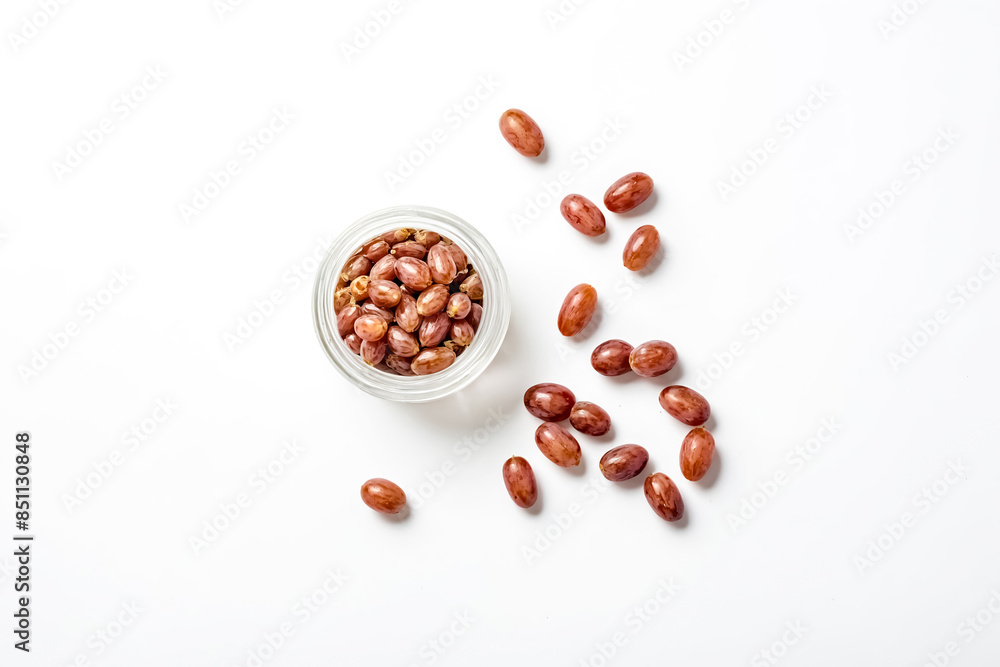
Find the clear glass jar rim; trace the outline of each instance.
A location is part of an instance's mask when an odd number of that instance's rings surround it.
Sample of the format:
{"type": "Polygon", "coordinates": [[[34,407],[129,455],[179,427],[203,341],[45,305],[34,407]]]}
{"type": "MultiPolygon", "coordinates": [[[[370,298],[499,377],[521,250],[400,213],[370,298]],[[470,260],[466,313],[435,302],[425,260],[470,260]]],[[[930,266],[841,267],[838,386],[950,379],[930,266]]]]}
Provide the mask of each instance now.
{"type": "Polygon", "coordinates": [[[511,309],[509,284],[501,261],[494,248],[479,230],[460,218],[444,210],[425,206],[409,205],[391,207],[368,214],[347,227],[331,245],[318,270],[313,293],[313,318],[315,330],[326,355],[341,374],[366,393],[391,400],[409,402],[423,402],[443,397],[458,391],[476,379],[496,357],[507,331],[511,309]],[[461,246],[482,278],[484,286],[483,315],[473,344],[448,369],[433,375],[408,377],[395,375],[369,366],[347,348],[338,335],[333,307],[333,292],[336,288],[336,277],[346,260],[366,242],[386,231],[401,227],[428,229],[439,232],[461,246]]]}

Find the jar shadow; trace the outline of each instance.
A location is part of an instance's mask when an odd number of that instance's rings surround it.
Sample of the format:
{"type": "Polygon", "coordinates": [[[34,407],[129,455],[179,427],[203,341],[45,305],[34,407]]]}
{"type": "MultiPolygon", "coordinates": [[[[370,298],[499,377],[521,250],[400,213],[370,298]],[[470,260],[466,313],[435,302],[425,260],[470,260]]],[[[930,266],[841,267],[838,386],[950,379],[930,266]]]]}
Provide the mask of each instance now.
{"type": "Polygon", "coordinates": [[[467,436],[473,437],[484,431],[488,436],[483,443],[478,441],[484,438],[481,434],[476,444],[483,447],[487,446],[495,433],[500,432],[518,408],[523,391],[523,380],[515,363],[505,363],[514,357],[514,350],[521,348],[521,334],[512,317],[503,343],[495,358],[479,377],[457,392],[437,400],[423,403],[399,403],[399,409],[405,412],[407,420],[432,425],[436,432],[441,434],[441,447],[450,449],[455,441],[467,436]]]}

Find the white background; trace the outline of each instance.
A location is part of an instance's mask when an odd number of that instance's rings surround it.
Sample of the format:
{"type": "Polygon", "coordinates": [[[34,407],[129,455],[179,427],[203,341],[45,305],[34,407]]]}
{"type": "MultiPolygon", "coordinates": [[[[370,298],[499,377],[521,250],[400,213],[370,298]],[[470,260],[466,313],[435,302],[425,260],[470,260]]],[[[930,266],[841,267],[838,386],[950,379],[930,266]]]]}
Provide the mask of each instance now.
{"type": "Polygon", "coordinates": [[[894,0],[669,3],[591,0],[554,22],[555,3],[405,2],[356,54],[344,50],[389,3],[246,2],[227,12],[208,0],[152,4],[107,0],[66,3],[48,20],[32,0],[15,0],[3,7],[0,239],[3,541],[10,540],[14,432],[33,433],[33,650],[29,657],[12,649],[13,558],[1,549],[3,665],[255,665],[301,665],[874,665],[995,664],[999,653],[1000,570],[997,388],[1000,287],[984,260],[998,258],[998,6],[985,0],[911,1],[888,33],[894,0]],[[404,202],[442,207],[477,225],[501,252],[516,294],[510,333],[498,360],[463,394],[423,406],[394,405],[356,393],[323,357],[309,321],[313,259],[341,228],[370,211],[404,202]],[[580,438],[586,461],[580,472],[557,469],[533,447],[535,420],[520,406],[523,390],[538,381],[559,381],[611,411],[614,437],[580,438]],[[572,231],[543,192],[565,170],[571,190],[599,201],[610,182],[635,169],[654,176],[657,198],[633,215],[609,215],[607,238],[596,243],[572,231]],[[680,478],[676,454],[686,429],[658,408],[656,393],[669,382],[702,386],[713,407],[718,456],[709,479],[696,485],[680,478]],[[629,441],[650,449],[651,467],[677,479],[688,509],[682,525],[665,524],[649,510],[638,482],[606,488],[596,466],[604,450],[629,441]],[[671,340],[682,357],[678,369],[657,380],[602,378],[587,363],[592,346],[611,337],[671,340]],[[563,294],[585,280],[599,289],[604,313],[581,340],[562,341],[554,322],[563,294]],[[545,130],[546,159],[525,159],[502,142],[496,119],[510,106],[526,109],[545,130]],[[360,503],[358,488],[374,475],[394,479],[409,492],[412,512],[404,521],[385,520],[360,503]],[[503,490],[500,465],[514,453],[532,461],[541,487],[540,512],[517,510],[503,490]],[[637,225],[657,225],[666,251],[656,270],[633,277],[620,265],[621,246],[637,225]],[[394,189],[385,179],[438,127],[445,141],[394,189]],[[181,213],[231,159],[241,170],[196,216],[181,213]],[[190,543],[242,493],[252,502],[202,550],[190,543]],[[244,142],[267,126],[276,108],[295,116],[252,160],[244,142]],[[718,187],[767,143],[776,150],[727,198],[718,187]],[[107,118],[112,129],[68,174],[56,166],[107,118]],[[860,207],[874,207],[896,179],[898,193],[881,217],[850,235],[860,207]],[[270,484],[253,477],[293,441],[300,450],[270,484]],[[265,643],[285,622],[293,632],[275,653],[265,643]],[[794,453],[820,434],[824,441],[808,462],[794,453]],[[312,594],[325,601],[306,617],[295,606],[312,594]],[[259,325],[237,344],[227,341],[248,318],[259,325]],[[346,579],[334,594],[319,593],[330,572],[346,579]],[[770,308],[783,291],[793,303],[775,318],[770,308]],[[797,110],[805,120],[791,133],[782,119],[797,110]],[[142,97],[123,119],[122,94],[142,97]],[[815,86],[831,95],[805,108],[815,86]],[[926,149],[934,164],[912,170],[926,149]]]}

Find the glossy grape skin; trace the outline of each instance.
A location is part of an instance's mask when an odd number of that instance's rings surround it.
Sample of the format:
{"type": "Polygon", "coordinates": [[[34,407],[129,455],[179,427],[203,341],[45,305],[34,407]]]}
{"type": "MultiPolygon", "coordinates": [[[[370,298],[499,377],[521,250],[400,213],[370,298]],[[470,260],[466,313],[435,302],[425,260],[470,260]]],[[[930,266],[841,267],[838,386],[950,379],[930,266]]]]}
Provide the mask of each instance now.
{"type": "Polygon", "coordinates": [[[575,395],[565,386],[554,383],[541,383],[532,386],[525,392],[523,400],[526,409],[534,416],[548,422],[562,421],[569,418],[573,407],[576,402],[575,395]]]}
{"type": "Polygon", "coordinates": [[[632,368],[629,363],[629,357],[634,348],[628,343],[619,339],[612,339],[598,345],[591,355],[591,365],[600,374],[611,377],[631,372],[632,368]]]}
{"type": "Polygon", "coordinates": [[[527,460],[518,456],[513,456],[504,463],[503,472],[504,483],[510,497],[517,506],[523,508],[530,508],[536,503],[538,495],[537,484],[533,470],[527,460]]]}
{"type": "Polygon", "coordinates": [[[425,290],[433,284],[433,280],[429,268],[426,263],[419,259],[411,257],[406,256],[398,258],[394,266],[397,277],[404,285],[418,292],[425,290]]]}
{"type": "Polygon", "coordinates": [[[386,514],[398,514],[406,506],[406,496],[402,488],[390,481],[382,478],[374,478],[365,482],[361,488],[361,498],[368,507],[378,512],[386,514]]]}
{"type": "Polygon", "coordinates": [[[387,344],[384,337],[376,341],[362,340],[360,354],[363,361],[370,366],[374,366],[380,363],[385,357],[387,350],[387,344]]]}
{"type": "Polygon", "coordinates": [[[633,349],[629,356],[629,364],[633,371],[644,377],[656,377],[665,373],[672,369],[677,363],[677,352],[673,345],[665,341],[655,340],[643,343],[633,349]]]}
{"type": "Polygon", "coordinates": [[[450,252],[455,262],[457,270],[460,273],[466,270],[469,264],[467,255],[460,246],[451,243],[445,244],[445,248],[450,252]]]}
{"type": "Polygon", "coordinates": [[[412,295],[406,293],[402,293],[400,302],[395,311],[395,315],[396,321],[403,330],[411,333],[417,330],[420,326],[423,320],[417,311],[416,300],[412,295]]]}
{"type": "Polygon", "coordinates": [[[421,292],[416,301],[417,311],[420,315],[425,317],[431,315],[444,311],[449,299],[450,293],[447,285],[435,284],[421,292]]]}
{"type": "Polygon", "coordinates": [[[421,345],[426,348],[432,348],[438,346],[447,338],[451,325],[451,320],[443,311],[429,316],[425,317],[418,331],[419,340],[421,345]]]}
{"type": "Polygon", "coordinates": [[[362,249],[362,254],[368,259],[373,262],[377,262],[388,254],[390,250],[389,244],[385,241],[379,238],[372,241],[365,245],[362,249]]]}
{"type": "Polygon", "coordinates": [[[407,332],[398,326],[394,326],[388,329],[386,336],[386,341],[389,348],[394,354],[403,357],[414,357],[420,350],[420,346],[416,336],[412,333],[407,332]]]}
{"type": "Polygon", "coordinates": [[[560,207],[560,211],[563,217],[574,229],[587,236],[594,237],[604,234],[606,230],[606,220],[602,211],[590,200],[580,194],[569,194],[562,200],[560,207]]]}
{"type": "Polygon", "coordinates": [[[412,358],[408,357],[401,357],[392,353],[386,354],[385,362],[386,366],[399,375],[406,376],[411,376],[415,375],[411,369],[412,358]]]}
{"type": "Polygon", "coordinates": [[[561,467],[573,467],[578,466],[582,458],[582,452],[579,444],[575,437],[559,424],[552,422],[544,422],[537,427],[535,434],[535,442],[541,452],[551,461],[561,467]]]}
{"type": "Polygon", "coordinates": [[[659,396],[659,403],[667,413],[688,426],[700,426],[707,422],[711,414],[711,410],[708,402],[701,394],[690,388],[679,385],[672,385],[663,389],[659,396]]]}
{"type": "Polygon", "coordinates": [[[427,263],[431,273],[432,278],[434,282],[447,286],[455,279],[458,273],[458,269],[453,255],[444,245],[438,244],[430,247],[427,256],[427,263]]]}
{"type": "Polygon", "coordinates": [[[608,188],[603,199],[605,206],[609,211],[616,213],[623,213],[633,209],[642,204],[652,193],[654,185],[652,178],[642,172],[632,172],[619,179],[608,188]]]}
{"type": "Polygon", "coordinates": [[[354,332],[364,340],[373,342],[382,339],[385,335],[389,326],[384,319],[377,315],[370,314],[360,315],[354,325],[354,332]]]}
{"type": "Polygon", "coordinates": [[[443,371],[454,363],[456,356],[453,351],[445,347],[433,347],[424,349],[413,358],[411,364],[411,369],[415,375],[427,375],[443,371]]]}
{"type": "Polygon", "coordinates": [[[384,232],[380,238],[384,241],[391,247],[408,239],[414,232],[414,230],[406,228],[402,228],[384,232]]]}
{"type": "Polygon", "coordinates": [[[655,256],[660,247],[660,239],[658,231],[651,225],[644,225],[636,230],[626,243],[623,253],[623,265],[631,271],[639,271],[645,268],[655,256]]]}
{"type": "Polygon", "coordinates": [[[350,282],[360,276],[367,274],[370,270],[372,266],[372,262],[363,255],[358,254],[348,260],[341,274],[341,279],[345,282],[350,282]]]}
{"type": "Polygon", "coordinates": [[[500,117],[499,126],[501,133],[506,141],[520,154],[527,157],[537,157],[543,151],[545,144],[544,137],[539,126],[528,114],[521,110],[512,108],[504,112],[500,117]]]}
{"type": "Polygon", "coordinates": [[[465,318],[472,326],[474,331],[478,332],[479,324],[480,324],[483,312],[483,307],[477,303],[473,303],[470,312],[465,318]]]}
{"type": "Polygon", "coordinates": [[[470,345],[473,341],[475,333],[470,324],[464,320],[452,320],[449,336],[456,344],[464,347],[470,345]]]}
{"type": "Polygon", "coordinates": [[[636,477],[643,471],[649,461],[649,455],[646,449],[638,445],[630,444],[613,448],[604,454],[600,460],[599,467],[604,477],[610,481],[620,482],[636,477]]]}
{"type": "Polygon", "coordinates": [[[713,435],[702,426],[691,430],[683,440],[680,452],[680,467],[685,478],[691,481],[699,481],[706,475],[711,466],[715,450],[715,440],[713,435]]]}
{"type": "Polygon", "coordinates": [[[427,253],[427,248],[423,245],[413,240],[407,240],[393,246],[390,253],[398,258],[407,257],[419,259],[423,259],[427,253]]]}
{"type": "Polygon", "coordinates": [[[360,305],[362,315],[367,315],[369,314],[381,316],[390,325],[394,319],[394,313],[388,309],[377,306],[370,300],[360,305]]]}
{"type": "Polygon", "coordinates": [[[413,240],[427,248],[430,248],[439,243],[443,239],[439,233],[427,230],[419,230],[413,234],[413,240]]]}
{"type": "Polygon", "coordinates": [[[574,287],[566,296],[559,312],[557,324],[561,334],[568,337],[580,333],[590,322],[597,308],[598,299],[597,290],[588,284],[581,284],[574,287]]]}
{"type": "Polygon", "coordinates": [[[394,282],[390,280],[372,280],[368,286],[368,298],[376,305],[383,308],[392,308],[398,305],[401,299],[402,293],[398,285],[394,282]]]}
{"type": "Polygon", "coordinates": [[[611,428],[611,420],[608,412],[595,403],[585,401],[579,401],[573,407],[569,419],[572,426],[578,431],[587,435],[599,437],[607,434],[611,428]]]}
{"type": "Polygon", "coordinates": [[[344,337],[344,340],[350,350],[355,354],[361,355],[361,347],[363,340],[353,332],[344,337]]]}
{"type": "Polygon", "coordinates": [[[473,305],[467,294],[462,293],[455,293],[450,295],[446,308],[446,312],[448,316],[454,319],[465,319],[471,313],[473,305]]]}
{"type": "Polygon", "coordinates": [[[478,273],[471,273],[461,284],[459,289],[468,295],[471,300],[481,300],[485,294],[481,277],[478,273]]]}
{"type": "Polygon", "coordinates": [[[392,255],[386,255],[375,263],[370,271],[369,276],[373,281],[380,280],[394,281],[396,279],[395,268],[396,257],[392,255]]]}
{"type": "Polygon", "coordinates": [[[343,337],[354,331],[354,325],[361,315],[361,308],[356,305],[349,305],[336,314],[336,320],[339,334],[343,337]]]}
{"type": "Polygon", "coordinates": [[[644,483],[644,492],[648,503],[655,513],[661,518],[669,522],[679,521],[684,515],[684,503],[675,483],[667,475],[658,472],[648,476],[644,483]]]}
{"type": "Polygon", "coordinates": [[[472,301],[484,297],[482,279],[468,262],[468,257],[461,248],[435,231],[400,228],[385,232],[361,245],[345,264],[338,279],[332,300],[338,332],[347,349],[381,371],[406,376],[439,372],[451,365],[473,340],[483,313],[483,306],[472,301]]]}

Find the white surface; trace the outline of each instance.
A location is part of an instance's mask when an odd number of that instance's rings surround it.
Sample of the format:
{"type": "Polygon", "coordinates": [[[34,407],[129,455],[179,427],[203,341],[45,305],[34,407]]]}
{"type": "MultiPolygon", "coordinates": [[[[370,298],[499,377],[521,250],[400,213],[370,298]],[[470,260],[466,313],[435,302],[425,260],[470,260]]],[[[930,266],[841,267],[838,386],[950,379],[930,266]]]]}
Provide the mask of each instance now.
{"type": "MultiPolygon", "coordinates": [[[[30,428],[34,438],[34,651],[28,657],[3,646],[4,665],[239,665],[286,621],[294,632],[266,665],[403,665],[602,664],[600,644],[625,639],[607,664],[756,665],[796,621],[808,629],[778,662],[789,665],[921,665],[955,641],[954,665],[993,665],[1000,651],[1000,616],[973,632],[960,625],[1000,591],[997,377],[999,280],[990,281],[962,308],[951,292],[1000,249],[997,198],[999,7],[986,1],[929,2],[886,40],[877,25],[893,13],[893,2],[588,2],[551,30],[544,3],[409,2],[350,63],[339,46],[389,3],[245,2],[220,20],[210,1],[156,4],[105,1],[67,4],[16,53],[5,38],[0,283],[3,411],[2,540],[8,540],[14,432],[30,428]],[[497,363],[465,394],[427,406],[391,405],[353,392],[321,354],[309,321],[311,275],[294,276],[340,227],[377,208],[403,202],[439,206],[479,225],[502,254],[517,293],[510,337],[497,363]],[[639,442],[651,451],[651,468],[679,478],[677,451],[685,429],[660,411],[655,396],[666,381],[690,384],[735,342],[744,351],[709,388],[721,460],[712,486],[679,481],[690,519],[680,528],[657,519],[634,484],[595,492],[598,458],[612,444],[639,442]],[[561,381],[612,412],[616,434],[604,443],[581,437],[587,465],[579,475],[548,465],[531,442],[536,422],[519,405],[525,387],[544,380],[561,381]],[[658,201],[642,216],[609,216],[606,244],[574,234],[551,204],[520,234],[510,219],[564,169],[574,190],[596,200],[623,173],[644,169],[656,180],[658,201]],[[683,367],[660,381],[609,381],[588,368],[589,349],[610,337],[671,339],[680,351],[683,367]],[[372,475],[398,480],[412,496],[443,468],[454,473],[402,523],[387,522],[360,504],[357,488],[372,475]],[[555,331],[555,313],[568,287],[584,280],[598,287],[607,314],[586,340],[565,344],[555,331]],[[620,263],[621,247],[635,226],[657,224],[667,247],[663,264],[633,287],[620,263]],[[496,118],[511,105],[528,110],[545,129],[548,161],[525,160],[501,141],[496,118]],[[515,452],[532,461],[543,493],[541,514],[518,511],[503,492],[500,464],[515,452]],[[905,186],[888,213],[851,244],[843,227],[896,178],[905,186]],[[231,159],[243,169],[204,212],[186,223],[178,209],[231,159]],[[61,183],[51,165],[107,116],[114,131],[61,183]],[[195,556],[188,539],[242,492],[253,502],[209,547],[195,556]],[[383,175],[438,127],[447,141],[393,192],[383,175]],[[940,308],[948,319],[911,362],[894,371],[887,356],[940,308]],[[778,151],[725,202],[716,184],[771,137],[778,151]],[[673,55],[727,7],[733,20],[693,64],[680,72],[673,55]],[[38,376],[23,382],[17,369],[71,322],[81,330],[38,376]],[[276,290],[283,301],[249,339],[230,352],[224,337],[276,290]],[[958,140],[918,180],[905,170],[912,155],[932,145],[940,128],[953,128],[958,140]],[[116,449],[122,464],[73,512],[63,499],[116,449]],[[295,119],[251,162],[240,144],[284,107],[295,119]],[[739,531],[726,518],[779,472],[787,481],[739,531]],[[907,511],[915,519],[879,562],[860,569],[856,559],[907,511]],[[178,406],[147,440],[130,452],[122,435],[152,415],[160,398],[178,406]],[[124,120],[115,101],[158,65],[167,75],[124,120]],[[833,94],[792,137],[777,123],[808,100],[815,85],[833,94]],[[576,502],[579,516],[530,564],[522,551],[576,502]],[[252,476],[293,439],[303,450],[263,492],[252,476]],[[329,569],[348,578],[316,613],[296,614],[295,604],[322,585],[329,569]],[[124,268],[130,284],[90,321],[81,306],[124,268]],[[826,418],[841,426],[815,457],[800,467],[788,454],[817,433],[826,418]],[[95,634],[134,601],[143,611],[105,651],[95,634]],[[612,120],[625,128],[593,161],[576,153],[612,120]],[[483,76],[499,83],[460,124],[450,107],[474,93],[483,76]],[[752,324],[785,289],[795,304],[755,338],[752,324]],[[953,460],[967,468],[934,504],[914,497],[946,474],[953,460]],[[657,595],[663,580],[681,588],[642,622],[633,610],[657,595]],[[455,614],[471,616],[470,628],[449,641],[455,614]],[[505,423],[486,438],[484,429],[498,412],[505,423]],[[469,437],[487,441],[474,453],[461,443],[469,437]]],[[[16,32],[37,5],[6,2],[0,27],[16,32]]],[[[5,570],[0,597],[8,624],[14,596],[5,570]]]]}

